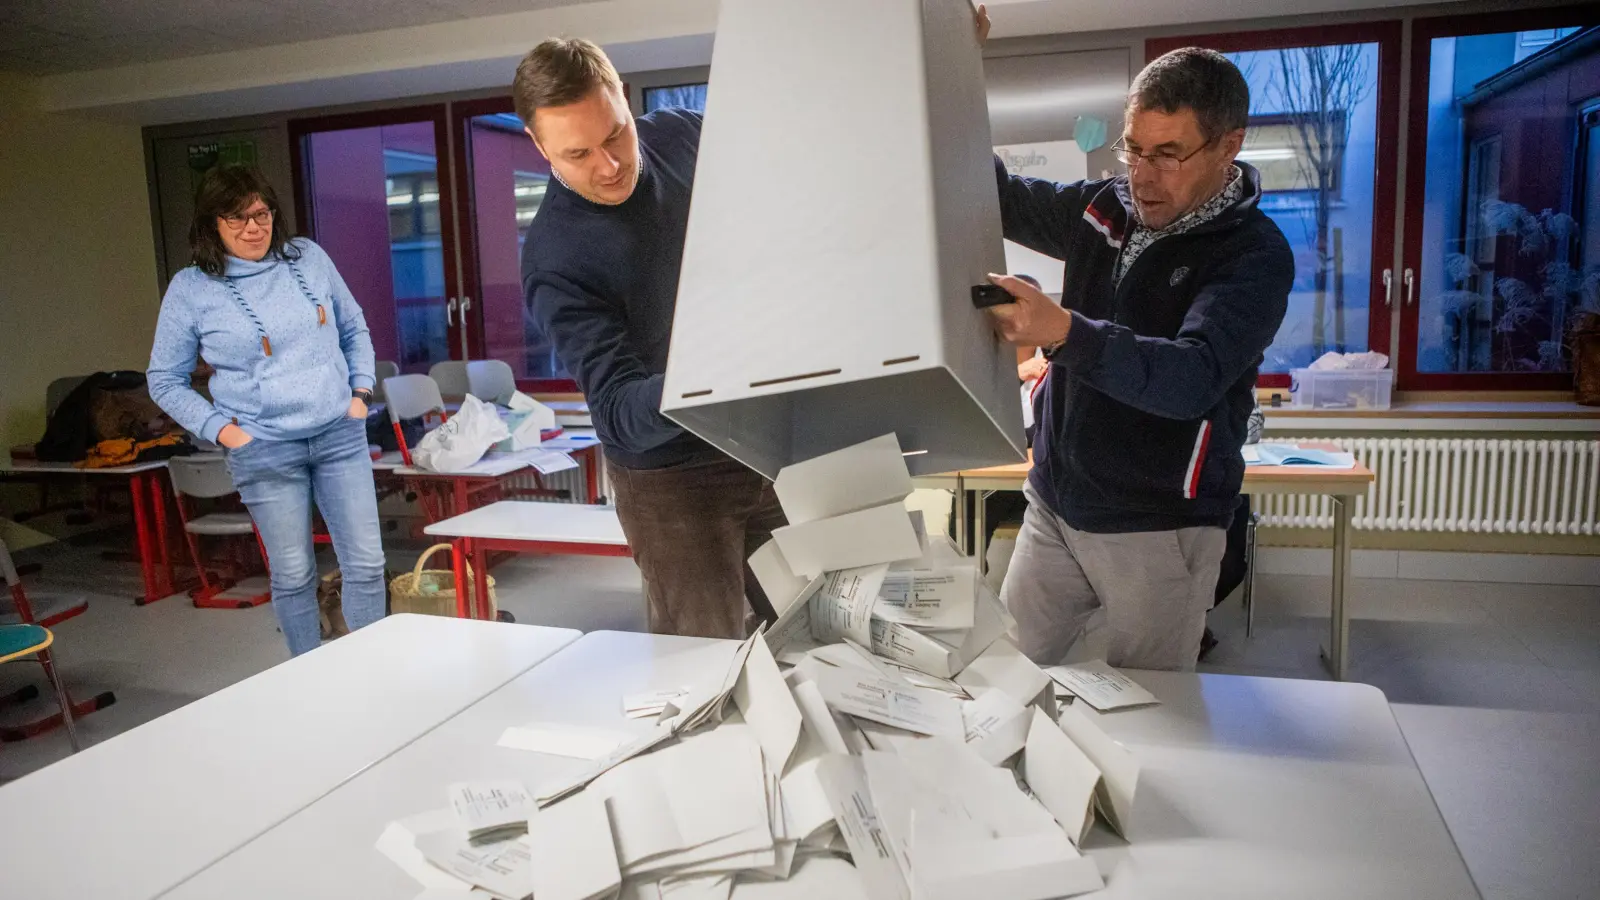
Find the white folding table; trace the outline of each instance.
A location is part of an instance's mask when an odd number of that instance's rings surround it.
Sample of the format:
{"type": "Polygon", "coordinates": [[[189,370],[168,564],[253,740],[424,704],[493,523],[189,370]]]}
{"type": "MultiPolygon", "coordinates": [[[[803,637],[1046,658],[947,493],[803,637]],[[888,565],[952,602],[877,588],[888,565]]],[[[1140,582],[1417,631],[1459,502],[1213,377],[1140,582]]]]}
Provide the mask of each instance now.
{"type": "MultiPolygon", "coordinates": [[[[1094,897],[1187,898],[1470,900],[1479,896],[1381,692],[1365,685],[1234,676],[1133,672],[1134,677],[1163,701],[1162,706],[1098,716],[1104,729],[1135,752],[1143,768],[1127,843],[1098,827],[1085,846],[1107,876],[1108,888],[1094,897]]],[[[580,769],[582,762],[497,747],[503,728],[542,720],[636,731],[650,727],[649,721],[625,719],[620,698],[629,693],[719,678],[732,655],[733,641],[597,632],[583,638],[200,873],[167,896],[184,900],[352,897],[411,900],[420,887],[372,848],[387,822],[446,806],[445,791],[450,781],[520,779],[531,787],[580,769]]]]}
{"type": "Polygon", "coordinates": [[[577,631],[398,614],[277,666],[0,788],[0,894],[35,900],[99,897],[135,900],[156,896],[235,850],[531,668],[578,637],[577,631]]]}
{"type": "Polygon", "coordinates": [[[477,603],[469,605],[466,592],[457,590],[458,615],[488,618],[488,554],[493,551],[520,553],[625,557],[631,554],[614,507],[527,501],[500,501],[427,526],[423,532],[429,536],[448,539],[452,546],[452,565],[456,585],[467,584],[467,560],[471,559],[472,593],[477,603]]]}

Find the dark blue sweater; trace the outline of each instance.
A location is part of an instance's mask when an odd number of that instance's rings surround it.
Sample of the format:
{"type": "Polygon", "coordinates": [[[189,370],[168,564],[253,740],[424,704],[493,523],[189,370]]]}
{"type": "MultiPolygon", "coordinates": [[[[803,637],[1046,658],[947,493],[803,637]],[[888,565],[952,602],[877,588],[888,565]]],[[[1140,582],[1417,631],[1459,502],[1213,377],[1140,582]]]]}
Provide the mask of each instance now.
{"type": "Polygon", "coordinates": [[[661,415],[660,406],[702,119],[698,112],[667,108],[636,119],[643,167],[637,188],[627,201],[615,206],[595,205],[553,178],[538,213],[528,227],[521,265],[524,296],[531,312],[586,396],[599,438],[610,461],[627,468],[659,468],[716,456],[718,451],[661,415]]]}
{"type": "Polygon", "coordinates": [[[1063,305],[1073,313],[1070,332],[1035,400],[1034,468],[1029,480],[1048,506],[1075,529],[1098,533],[1153,531],[1208,525],[1227,527],[1235,509],[1245,466],[1241,457],[1260,363],[1285,314],[1294,275],[1293,253],[1277,226],[1258,209],[1259,173],[1241,162],[1246,187],[1240,201],[1207,224],[1154,242],[1135,261],[1119,283],[1113,284],[1114,272],[1131,216],[1126,179],[1062,184],[1010,176],[997,158],[995,164],[1005,238],[1066,262],[1063,305]]]}

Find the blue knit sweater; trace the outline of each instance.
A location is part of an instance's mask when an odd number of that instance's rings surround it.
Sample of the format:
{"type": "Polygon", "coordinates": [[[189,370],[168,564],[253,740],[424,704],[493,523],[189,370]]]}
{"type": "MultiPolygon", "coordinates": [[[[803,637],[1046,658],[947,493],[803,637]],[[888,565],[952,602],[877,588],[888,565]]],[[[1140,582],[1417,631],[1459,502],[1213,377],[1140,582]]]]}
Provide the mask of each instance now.
{"type": "Polygon", "coordinates": [[[187,430],[212,442],[231,420],[255,438],[290,441],[315,435],[347,413],[353,389],[374,387],[374,352],[363,313],[326,253],[308,239],[295,239],[300,258],[293,262],[271,255],[256,263],[229,256],[225,277],[212,277],[193,266],[180,271],[172,280],[163,299],[148,371],[149,392],[157,404],[187,430]],[[216,369],[210,383],[211,402],[191,388],[190,377],[198,356],[216,369]]]}

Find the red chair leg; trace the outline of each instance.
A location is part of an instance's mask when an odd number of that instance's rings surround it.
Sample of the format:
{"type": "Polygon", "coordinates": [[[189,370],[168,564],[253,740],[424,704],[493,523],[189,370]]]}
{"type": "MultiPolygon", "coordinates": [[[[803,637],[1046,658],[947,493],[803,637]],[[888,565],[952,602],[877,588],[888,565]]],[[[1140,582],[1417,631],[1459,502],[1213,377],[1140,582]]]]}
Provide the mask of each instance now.
{"type": "MultiPolygon", "coordinates": [[[[116,700],[113,692],[103,692],[83,701],[73,703],[54,668],[50,652],[46,650],[39,653],[39,660],[60,704],[57,712],[19,725],[0,728],[0,742],[16,742],[46,733],[66,723],[74,752],[79,748],[78,739],[68,716],[77,719],[114,704],[116,700]]],[[[5,698],[0,698],[0,702],[26,702],[38,697],[40,693],[36,687],[30,685],[5,698]]]]}

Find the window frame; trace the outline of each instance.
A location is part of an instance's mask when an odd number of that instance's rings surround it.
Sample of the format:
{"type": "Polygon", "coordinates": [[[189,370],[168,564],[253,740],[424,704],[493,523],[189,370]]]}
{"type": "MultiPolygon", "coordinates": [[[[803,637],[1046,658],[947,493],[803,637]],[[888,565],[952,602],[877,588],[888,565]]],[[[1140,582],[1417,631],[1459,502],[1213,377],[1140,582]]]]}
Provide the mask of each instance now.
{"type": "MultiPolygon", "coordinates": [[[[1404,200],[1406,212],[1404,225],[1403,270],[1417,273],[1418,289],[1422,267],[1428,140],[1428,103],[1417,100],[1428,96],[1434,39],[1532,31],[1583,25],[1585,12],[1592,14],[1592,8],[1569,6],[1504,12],[1461,15],[1420,16],[1412,21],[1410,49],[1411,71],[1407,74],[1411,100],[1406,123],[1408,140],[1404,163],[1408,175],[1404,200]]],[[[1420,302],[1408,302],[1402,289],[1399,343],[1400,352],[1396,355],[1397,389],[1412,391],[1572,391],[1572,373],[1530,372],[1462,372],[1444,373],[1419,371],[1420,302]]]]}
{"type": "MultiPolygon", "coordinates": [[[[1146,64],[1170,51],[1188,46],[1200,46],[1226,53],[1274,50],[1321,45],[1374,43],[1378,45],[1376,141],[1374,155],[1374,170],[1371,275],[1369,283],[1368,350],[1391,355],[1392,302],[1384,284],[1384,272],[1390,272],[1395,238],[1397,183],[1396,149],[1399,143],[1401,74],[1402,22],[1396,19],[1372,22],[1176,36],[1145,40],[1146,64]]],[[[1291,379],[1290,373],[1260,373],[1256,384],[1262,388],[1289,388],[1291,379]]]]}

